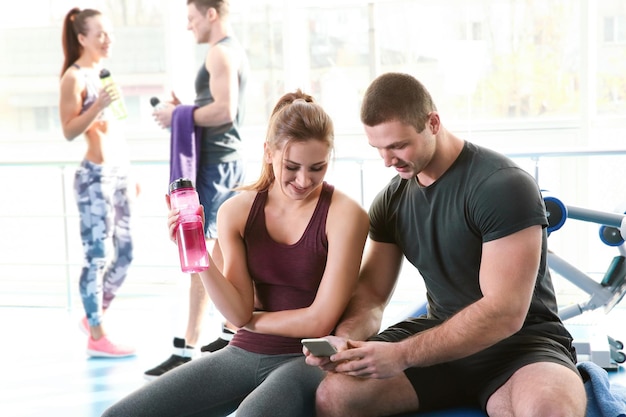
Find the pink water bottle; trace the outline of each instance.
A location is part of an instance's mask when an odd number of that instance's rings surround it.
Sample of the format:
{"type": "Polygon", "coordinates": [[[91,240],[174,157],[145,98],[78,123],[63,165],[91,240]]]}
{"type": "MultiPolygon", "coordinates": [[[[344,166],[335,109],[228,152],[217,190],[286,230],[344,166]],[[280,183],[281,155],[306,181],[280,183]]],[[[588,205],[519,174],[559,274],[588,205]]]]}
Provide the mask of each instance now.
{"type": "Polygon", "coordinates": [[[180,216],[176,234],[176,238],[178,246],[181,269],[183,272],[190,273],[199,272],[208,269],[209,262],[201,216],[196,213],[199,206],[199,198],[191,180],[185,178],[181,178],[172,182],[169,187],[170,203],[172,208],[176,208],[180,210],[180,216]]]}

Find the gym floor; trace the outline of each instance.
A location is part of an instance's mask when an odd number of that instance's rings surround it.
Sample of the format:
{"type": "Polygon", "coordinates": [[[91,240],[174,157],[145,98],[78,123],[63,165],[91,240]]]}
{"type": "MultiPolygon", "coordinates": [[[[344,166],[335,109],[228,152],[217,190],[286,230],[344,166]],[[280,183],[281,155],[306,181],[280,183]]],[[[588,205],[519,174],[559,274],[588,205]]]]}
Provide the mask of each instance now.
{"type": "MultiPolygon", "coordinates": [[[[170,355],[172,334],[169,330],[172,319],[168,300],[155,298],[120,299],[107,313],[108,327],[117,339],[134,344],[137,348],[137,356],[123,359],[93,359],[86,356],[86,337],[78,329],[80,305],[76,307],[74,312],[59,308],[0,307],[0,330],[4,336],[0,348],[0,352],[5,361],[0,374],[0,415],[14,417],[99,417],[105,408],[144,383],[143,372],[161,362],[170,355]]],[[[606,320],[607,327],[625,333],[626,308],[616,308],[609,315],[600,317],[594,312],[588,313],[590,318],[578,319],[578,323],[593,320],[606,320]]],[[[219,332],[219,318],[211,314],[206,327],[207,333],[202,339],[212,340],[219,332]]],[[[609,371],[611,382],[626,386],[626,368],[621,364],[616,371],[609,371]]],[[[619,338],[619,334],[611,336],[619,338]]]]}

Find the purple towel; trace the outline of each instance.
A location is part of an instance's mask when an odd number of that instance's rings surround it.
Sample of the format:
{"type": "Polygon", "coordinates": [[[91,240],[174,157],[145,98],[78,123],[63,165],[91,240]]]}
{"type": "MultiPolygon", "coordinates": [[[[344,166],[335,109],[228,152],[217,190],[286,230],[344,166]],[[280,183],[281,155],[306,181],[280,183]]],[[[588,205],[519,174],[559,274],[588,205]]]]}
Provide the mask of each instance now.
{"type": "Polygon", "coordinates": [[[195,126],[193,117],[193,113],[197,106],[191,105],[177,105],[172,114],[170,145],[170,183],[179,178],[188,178],[196,185],[196,175],[200,157],[201,127],[195,126]]]}

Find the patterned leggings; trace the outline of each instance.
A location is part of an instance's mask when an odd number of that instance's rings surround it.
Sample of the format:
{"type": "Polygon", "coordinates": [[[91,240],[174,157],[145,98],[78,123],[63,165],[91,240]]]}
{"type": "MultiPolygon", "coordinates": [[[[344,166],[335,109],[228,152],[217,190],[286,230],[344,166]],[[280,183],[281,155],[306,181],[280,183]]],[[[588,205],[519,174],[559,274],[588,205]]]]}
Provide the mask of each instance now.
{"type": "Polygon", "coordinates": [[[74,182],[74,189],[80,217],[80,229],[84,254],[84,262],[79,281],[80,294],[86,315],[91,327],[101,324],[102,311],[107,309],[126,278],[128,269],[133,259],[133,246],[129,228],[130,214],[130,203],[128,197],[128,175],[124,168],[99,165],[83,160],[76,172],[74,182]]]}

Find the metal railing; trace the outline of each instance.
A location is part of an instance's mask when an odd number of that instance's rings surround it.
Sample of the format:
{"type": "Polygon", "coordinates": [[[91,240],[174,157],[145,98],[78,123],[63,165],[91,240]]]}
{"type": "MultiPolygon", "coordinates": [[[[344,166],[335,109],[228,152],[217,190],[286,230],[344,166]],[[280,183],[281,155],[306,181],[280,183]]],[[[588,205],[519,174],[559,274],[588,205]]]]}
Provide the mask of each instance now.
{"type": "MultiPolygon", "coordinates": [[[[7,199],[0,209],[0,225],[5,234],[0,243],[0,305],[55,306],[71,309],[77,296],[77,282],[82,260],[78,227],[78,214],[74,200],[72,184],[76,161],[53,162],[0,162],[0,175],[6,185],[23,181],[32,186],[8,189],[7,199]],[[29,192],[20,193],[21,188],[29,192]]],[[[141,296],[156,296],[170,291],[169,284],[179,276],[177,255],[166,236],[164,196],[169,173],[168,160],[133,161],[133,169],[143,190],[135,203],[133,235],[136,243],[135,257],[124,293],[126,297],[141,296]]],[[[599,169],[614,171],[623,165],[619,157],[626,154],[626,149],[580,149],[533,152],[505,152],[540,181],[548,179],[553,183],[569,184],[567,177],[585,178],[592,182],[604,175],[595,171],[599,169]]],[[[394,172],[384,167],[379,158],[347,158],[337,157],[326,179],[346,192],[366,207],[394,172]]],[[[564,195],[571,194],[577,205],[585,205],[580,200],[590,199],[588,190],[593,186],[578,184],[564,195]]],[[[583,239],[573,239],[582,247],[572,250],[573,254],[586,251],[591,246],[583,239]]],[[[604,179],[619,188],[626,175],[604,179]]],[[[571,249],[573,244],[567,234],[560,233],[565,241],[562,245],[566,251],[571,249]]],[[[256,174],[259,161],[249,161],[248,174],[256,174]]],[[[610,209],[615,199],[606,198],[603,209],[610,209]]]]}

